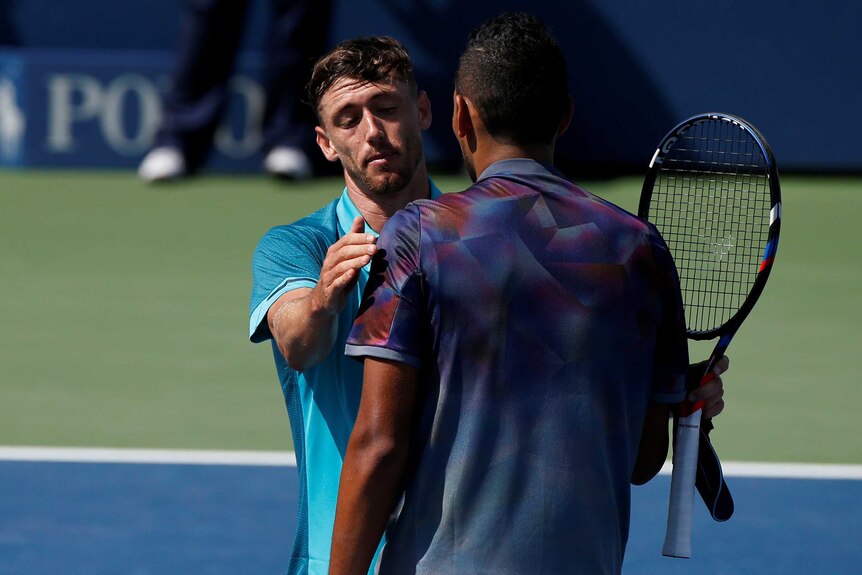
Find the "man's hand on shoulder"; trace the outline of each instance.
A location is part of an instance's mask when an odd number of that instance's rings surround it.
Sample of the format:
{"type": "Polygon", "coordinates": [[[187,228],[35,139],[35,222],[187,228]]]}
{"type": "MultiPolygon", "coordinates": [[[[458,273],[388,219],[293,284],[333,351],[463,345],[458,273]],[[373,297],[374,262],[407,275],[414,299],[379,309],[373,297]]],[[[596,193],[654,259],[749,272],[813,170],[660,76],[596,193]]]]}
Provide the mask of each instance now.
{"type": "Polygon", "coordinates": [[[320,363],[331,351],[337,332],[337,318],[346,305],[347,299],[359,278],[361,268],[368,263],[376,251],[376,238],[371,234],[364,233],[364,219],[356,216],[349,232],[330,247],[324,260],[317,285],[313,288],[301,288],[283,294],[268,310],[267,319],[270,330],[281,352],[290,366],[300,372],[320,363]]]}
{"type": "Polygon", "coordinates": [[[361,268],[370,262],[377,249],[375,235],[364,233],[365,221],[358,215],[352,223],[350,232],[341,238],[329,248],[321,269],[319,282],[311,293],[313,308],[316,312],[336,315],[344,309],[348,296],[358,280],[361,268]]]}

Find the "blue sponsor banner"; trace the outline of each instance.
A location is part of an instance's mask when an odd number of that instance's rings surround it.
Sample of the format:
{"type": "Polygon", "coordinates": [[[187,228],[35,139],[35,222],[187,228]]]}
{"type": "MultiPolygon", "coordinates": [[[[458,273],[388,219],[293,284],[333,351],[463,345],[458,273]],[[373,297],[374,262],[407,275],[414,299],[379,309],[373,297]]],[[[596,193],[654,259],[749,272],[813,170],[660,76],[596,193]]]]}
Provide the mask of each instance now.
{"type": "MultiPolygon", "coordinates": [[[[0,166],[134,168],[150,148],[162,116],[162,97],[166,88],[173,55],[170,51],[137,51],[30,49],[0,48],[0,166]]],[[[241,57],[230,83],[230,103],[225,119],[216,136],[208,167],[233,171],[258,170],[261,162],[261,122],[265,98],[260,82],[261,57],[248,52],[241,57]]]]}
{"type": "MultiPolygon", "coordinates": [[[[749,2],[741,0],[677,3],[596,1],[556,2],[542,0],[530,3],[528,9],[548,21],[568,59],[575,114],[569,131],[556,143],[557,163],[575,176],[595,171],[612,174],[634,171],[644,173],[661,137],[682,119],[702,112],[728,112],[752,122],[770,141],[781,171],[862,171],[862,117],[855,109],[862,96],[862,34],[858,33],[862,4],[859,0],[825,0],[815,12],[804,3],[749,2]]],[[[162,94],[180,37],[184,0],[0,0],[0,166],[86,166],[129,167],[138,164],[162,106],[151,94],[162,94]]],[[[378,0],[355,2],[334,0],[328,44],[353,36],[388,33],[403,41],[413,56],[420,86],[430,94],[435,118],[424,139],[430,164],[460,165],[460,151],[450,131],[453,74],[470,29],[487,18],[505,10],[524,10],[524,3],[508,0],[489,2],[378,0]]],[[[233,104],[207,169],[256,170],[259,165],[259,74],[271,7],[269,0],[250,0],[242,48],[245,53],[232,83],[233,104]]]]}
{"type": "Polygon", "coordinates": [[[0,51],[0,165],[11,166],[18,166],[24,164],[26,127],[28,114],[28,87],[24,79],[24,64],[21,58],[7,52],[0,51]]]}

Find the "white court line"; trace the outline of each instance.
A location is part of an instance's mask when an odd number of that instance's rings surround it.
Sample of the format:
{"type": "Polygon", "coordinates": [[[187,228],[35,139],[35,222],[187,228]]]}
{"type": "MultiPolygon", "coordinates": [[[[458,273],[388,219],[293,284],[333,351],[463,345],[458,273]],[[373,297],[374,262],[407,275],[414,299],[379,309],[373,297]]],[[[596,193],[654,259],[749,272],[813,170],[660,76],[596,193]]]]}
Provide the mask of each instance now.
{"type": "Polygon", "coordinates": [[[221,465],[276,466],[296,466],[295,452],[194,450],[162,449],[71,448],[59,447],[32,447],[0,446],[0,460],[14,461],[62,462],[109,463],[221,465]]]}
{"type": "MultiPolygon", "coordinates": [[[[726,461],[722,463],[722,470],[725,477],[781,478],[814,479],[836,479],[858,480],[862,479],[862,465],[848,464],[781,463],[747,462],[726,461]]],[[[670,475],[672,470],[672,464],[668,460],[660,471],[660,475],[670,475]]]]}
{"type": "MultiPolygon", "coordinates": [[[[73,462],[96,463],[227,465],[266,466],[296,466],[295,452],[201,450],[88,448],[0,446],[0,461],[73,462]]],[[[805,479],[862,479],[862,465],[846,464],[776,463],[743,462],[728,461],[722,463],[724,475],[730,477],[796,478],[805,479]]],[[[668,460],[659,473],[666,475],[671,474],[671,465],[668,460]]]]}

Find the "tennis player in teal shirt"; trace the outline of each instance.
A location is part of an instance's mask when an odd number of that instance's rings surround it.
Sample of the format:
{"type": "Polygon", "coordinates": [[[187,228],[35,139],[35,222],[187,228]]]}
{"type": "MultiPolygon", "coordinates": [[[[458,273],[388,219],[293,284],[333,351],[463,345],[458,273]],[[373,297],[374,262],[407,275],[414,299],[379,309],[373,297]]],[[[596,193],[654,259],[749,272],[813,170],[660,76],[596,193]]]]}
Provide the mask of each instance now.
{"type": "Polygon", "coordinates": [[[299,476],[297,529],[288,571],[290,575],[328,573],[332,532],[342,460],[357,413],[362,386],[362,364],[344,356],[345,341],[358,310],[379,231],[395,212],[414,200],[440,197],[440,192],[427,176],[421,134],[432,122],[428,95],[417,89],[413,68],[405,48],[389,37],[373,37],[344,42],[318,61],[309,84],[309,99],[318,115],[317,142],[326,158],[342,164],[346,185],[340,197],[316,212],[292,224],[273,228],[262,237],[254,254],[249,331],[251,342],[270,341],[290,420],[299,476]]]}

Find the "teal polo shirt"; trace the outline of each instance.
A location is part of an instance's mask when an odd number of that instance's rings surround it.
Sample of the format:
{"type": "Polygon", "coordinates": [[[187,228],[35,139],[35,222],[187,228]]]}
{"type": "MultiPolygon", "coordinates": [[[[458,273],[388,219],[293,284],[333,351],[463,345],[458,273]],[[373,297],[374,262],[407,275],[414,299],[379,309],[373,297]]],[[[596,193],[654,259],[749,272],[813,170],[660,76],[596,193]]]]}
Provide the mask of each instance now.
{"type": "MultiPolygon", "coordinates": [[[[363,374],[362,364],[344,355],[345,343],[358,310],[369,273],[369,266],[364,267],[344,309],[339,316],[336,340],[329,355],[317,365],[302,372],[292,369],[284,359],[269,331],[266,315],[271,305],[283,294],[298,288],[312,288],[316,285],[328,248],[348,232],[355,217],[361,215],[345,188],[340,197],[318,211],[292,224],[272,228],[259,241],[253,257],[253,283],[250,309],[249,338],[254,343],[270,340],[278,374],[290,420],[299,477],[297,530],[288,571],[289,575],[324,574],[328,572],[331,541],[342,461],[359,407],[363,374]]],[[[432,199],[442,194],[430,180],[432,199]]],[[[366,223],[365,231],[378,236],[366,223]]]]}

